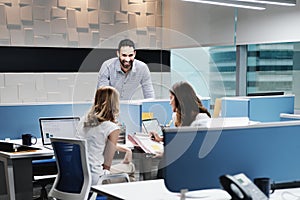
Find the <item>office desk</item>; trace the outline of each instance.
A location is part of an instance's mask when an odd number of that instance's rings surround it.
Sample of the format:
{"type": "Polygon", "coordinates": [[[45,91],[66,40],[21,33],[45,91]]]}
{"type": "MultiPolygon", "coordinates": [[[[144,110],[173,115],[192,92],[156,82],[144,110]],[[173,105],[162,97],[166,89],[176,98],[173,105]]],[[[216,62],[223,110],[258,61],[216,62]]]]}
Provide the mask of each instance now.
{"type": "Polygon", "coordinates": [[[5,180],[0,180],[1,185],[6,183],[6,191],[4,186],[0,186],[0,199],[7,199],[12,200],[19,199],[17,200],[23,199],[25,200],[32,199],[33,192],[32,179],[32,159],[42,157],[48,157],[54,155],[53,151],[45,149],[40,150],[19,152],[12,153],[0,151],[0,172],[4,175],[0,175],[0,177],[5,177],[5,180]]]}
{"type": "Polygon", "coordinates": [[[270,200],[296,200],[300,199],[300,188],[293,188],[289,189],[279,189],[275,190],[275,192],[274,193],[270,195],[270,200]]]}
{"type": "MultiPolygon", "coordinates": [[[[138,182],[123,183],[103,185],[92,186],[92,191],[96,192],[101,195],[107,196],[109,200],[118,200],[122,199],[139,200],[141,199],[146,200],[181,200],[180,193],[170,192],[165,186],[163,179],[156,179],[158,180],[136,181],[138,182]]],[[[186,200],[192,199],[195,200],[199,199],[204,200],[228,200],[231,198],[228,193],[222,190],[218,189],[213,189],[209,190],[203,190],[202,197],[199,198],[195,198],[195,196],[188,198],[187,196],[186,200]],[[211,194],[211,196],[207,196],[207,193],[211,194]],[[205,199],[203,196],[207,197],[205,199]]]]}

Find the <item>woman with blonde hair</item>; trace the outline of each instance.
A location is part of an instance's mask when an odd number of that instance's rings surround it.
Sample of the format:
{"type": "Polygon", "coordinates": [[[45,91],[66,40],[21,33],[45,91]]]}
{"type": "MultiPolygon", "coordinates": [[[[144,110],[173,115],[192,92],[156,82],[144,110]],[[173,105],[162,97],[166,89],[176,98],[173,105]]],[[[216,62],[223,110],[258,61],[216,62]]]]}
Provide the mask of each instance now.
{"type": "Polygon", "coordinates": [[[99,179],[102,175],[107,173],[110,169],[115,152],[117,149],[117,142],[120,132],[120,127],[117,125],[116,120],[119,114],[119,94],[117,90],[110,86],[104,86],[97,89],[95,96],[94,103],[88,113],[83,117],[79,123],[78,128],[78,132],[80,137],[87,140],[88,150],[88,156],[92,178],[92,185],[96,185],[99,179]]]}

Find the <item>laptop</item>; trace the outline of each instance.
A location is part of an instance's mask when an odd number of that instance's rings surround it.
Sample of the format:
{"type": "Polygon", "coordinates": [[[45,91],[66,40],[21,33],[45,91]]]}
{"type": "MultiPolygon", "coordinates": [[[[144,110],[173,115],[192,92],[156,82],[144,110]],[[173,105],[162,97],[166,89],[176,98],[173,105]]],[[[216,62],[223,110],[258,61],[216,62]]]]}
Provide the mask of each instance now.
{"type": "Polygon", "coordinates": [[[163,132],[158,120],[156,119],[158,118],[151,118],[153,119],[148,119],[142,120],[142,125],[145,133],[155,132],[159,134],[161,137],[163,134],[163,132]]]}
{"type": "Polygon", "coordinates": [[[79,117],[42,117],[38,119],[40,120],[39,121],[41,136],[43,144],[44,147],[52,150],[52,147],[50,139],[52,137],[60,137],[75,138],[77,135],[77,131],[76,129],[80,119],[79,117]]]}

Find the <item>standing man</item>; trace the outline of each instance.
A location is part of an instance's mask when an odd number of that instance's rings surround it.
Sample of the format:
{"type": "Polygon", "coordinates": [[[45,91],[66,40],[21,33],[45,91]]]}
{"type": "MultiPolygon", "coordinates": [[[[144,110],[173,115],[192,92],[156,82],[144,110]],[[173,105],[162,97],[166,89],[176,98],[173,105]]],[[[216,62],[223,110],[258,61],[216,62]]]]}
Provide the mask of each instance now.
{"type": "Polygon", "coordinates": [[[123,39],[125,40],[120,41],[117,52],[117,57],[109,59],[103,63],[100,69],[98,76],[98,80],[97,89],[101,86],[111,86],[117,89],[120,94],[120,100],[130,100],[134,94],[141,85],[143,92],[144,98],[155,98],[154,92],[151,79],[150,72],[147,65],[143,62],[135,59],[136,54],[134,42],[128,39],[123,39]]]}

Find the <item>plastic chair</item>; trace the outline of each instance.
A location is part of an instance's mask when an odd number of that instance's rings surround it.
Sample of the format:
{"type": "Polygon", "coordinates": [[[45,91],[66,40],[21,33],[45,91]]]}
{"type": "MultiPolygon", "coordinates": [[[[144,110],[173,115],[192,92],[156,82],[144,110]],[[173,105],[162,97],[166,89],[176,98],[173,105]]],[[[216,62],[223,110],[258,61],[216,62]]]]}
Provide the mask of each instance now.
{"type": "Polygon", "coordinates": [[[86,144],[86,140],[82,139],[68,138],[51,138],[51,141],[56,159],[58,170],[58,174],[48,196],[53,197],[57,199],[72,200],[87,200],[88,198],[91,185],[91,176],[88,161],[86,144]]]}

